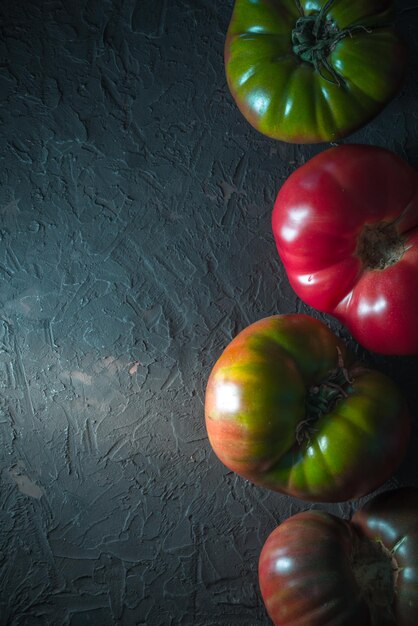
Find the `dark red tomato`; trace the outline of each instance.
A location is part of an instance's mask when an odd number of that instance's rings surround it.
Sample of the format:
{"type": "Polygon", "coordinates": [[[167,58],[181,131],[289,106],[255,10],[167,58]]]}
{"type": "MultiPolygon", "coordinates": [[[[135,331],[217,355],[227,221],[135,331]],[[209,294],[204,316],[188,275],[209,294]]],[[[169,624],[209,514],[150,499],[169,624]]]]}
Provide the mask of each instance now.
{"type": "Polygon", "coordinates": [[[418,622],[418,489],[405,488],[395,491],[381,494],[371,501],[362,509],[356,512],[352,519],[352,523],[361,536],[365,537],[372,541],[381,541],[393,556],[395,591],[393,599],[393,611],[396,616],[396,626],[415,626],[418,622]]]}
{"type": "Polygon", "coordinates": [[[314,510],[297,514],[284,522],[271,533],[263,547],[259,562],[259,578],[261,593],[268,612],[275,626],[416,626],[418,618],[418,489],[407,488],[381,494],[371,501],[348,522],[322,511],[314,510]]]}
{"type": "Polygon", "coordinates": [[[273,316],[259,321],[244,329],[226,348],[211,372],[206,391],[205,413],[208,436],[215,453],[228,468],[259,485],[312,501],[341,501],[365,495],[381,484],[393,473],[403,456],[409,438],[410,422],[402,394],[392,381],[379,372],[360,367],[343,343],[323,323],[304,315],[293,314],[273,316]]]}
{"type": "Polygon", "coordinates": [[[323,152],[296,170],[287,180],[278,193],[272,217],[272,226],[278,250],[293,288],[302,300],[316,309],[333,315],[346,325],[354,337],[367,349],[380,353],[401,355],[418,353],[418,173],[393,153],[382,148],[363,145],[342,145],[323,152]]]}

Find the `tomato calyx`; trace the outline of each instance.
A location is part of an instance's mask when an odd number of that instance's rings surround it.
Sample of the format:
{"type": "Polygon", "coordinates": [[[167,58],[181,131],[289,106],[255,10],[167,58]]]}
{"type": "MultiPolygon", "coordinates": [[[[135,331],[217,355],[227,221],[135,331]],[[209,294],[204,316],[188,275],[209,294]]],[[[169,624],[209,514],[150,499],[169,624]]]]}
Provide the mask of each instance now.
{"type": "Polygon", "coordinates": [[[315,425],[321,416],[332,411],[340,399],[347,398],[352,390],[351,386],[354,380],[345,366],[341,351],[337,346],[338,358],[338,366],[330,371],[327,377],[318,384],[315,384],[310,387],[306,398],[306,418],[299,423],[296,428],[296,441],[300,445],[306,441],[309,444],[311,436],[316,430],[315,425]]]}
{"type": "Polygon", "coordinates": [[[393,222],[380,222],[375,224],[366,224],[362,229],[357,241],[356,255],[361,259],[364,269],[369,270],[383,270],[399,261],[406,250],[405,241],[403,237],[399,235],[393,222]]]}
{"type": "Polygon", "coordinates": [[[390,550],[384,546],[381,540],[360,539],[355,544],[351,558],[351,566],[353,575],[369,608],[373,626],[381,626],[384,622],[385,626],[395,626],[396,622],[393,610],[393,604],[396,592],[397,581],[400,568],[395,557],[397,546],[390,550]]]}
{"type": "Polygon", "coordinates": [[[321,10],[305,16],[300,0],[295,0],[301,15],[297,21],[292,33],[292,47],[293,51],[301,60],[312,64],[324,80],[341,86],[344,82],[343,78],[336,71],[328,61],[328,57],[341,40],[359,30],[371,31],[364,26],[358,25],[340,30],[334,21],[327,17],[327,13],[334,1],[330,0],[324,4],[321,10]]]}

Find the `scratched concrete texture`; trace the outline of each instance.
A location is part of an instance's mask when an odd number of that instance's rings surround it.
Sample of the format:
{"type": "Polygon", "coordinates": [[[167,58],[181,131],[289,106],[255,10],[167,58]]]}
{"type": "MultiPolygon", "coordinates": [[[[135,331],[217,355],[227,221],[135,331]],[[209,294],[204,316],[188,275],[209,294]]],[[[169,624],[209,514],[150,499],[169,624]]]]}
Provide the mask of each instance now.
{"type": "MultiPolygon", "coordinates": [[[[210,449],[205,431],[203,407],[205,384],[213,363],[234,335],[251,322],[270,314],[303,311],[323,319],[364,358],[396,379],[405,392],[415,419],[408,458],[385,487],[417,482],[417,358],[383,358],[365,353],[336,322],[305,307],[292,292],[276,253],[270,227],[271,207],[280,186],[293,169],[327,146],[294,146],[269,140],[251,128],[236,109],[225,83],[222,45],[234,2],[210,0],[1,0],[0,15],[0,626],[266,626],[270,624],[258,590],[257,560],[266,536],[280,521],[310,504],[255,487],[224,468],[210,449]]],[[[403,12],[412,2],[398,2],[398,27],[411,52],[407,79],[399,96],[371,124],[345,140],[387,146],[418,167],[418,72],[417,12],[403,12]]],[[[318,506],[345,516],[360,502],[318,506]]]]}

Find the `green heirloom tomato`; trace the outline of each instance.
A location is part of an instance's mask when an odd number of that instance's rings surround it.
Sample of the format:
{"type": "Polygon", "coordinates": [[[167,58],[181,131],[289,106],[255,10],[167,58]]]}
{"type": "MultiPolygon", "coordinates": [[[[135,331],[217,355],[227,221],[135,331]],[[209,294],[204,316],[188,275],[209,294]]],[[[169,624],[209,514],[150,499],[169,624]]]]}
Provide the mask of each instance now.
{"type": "Polygon", "coordinates": [[[395,384],[383,374],[360,366],[341,341],[322,323],[306,315],[291,314],[273,316],[254,323],[238,334],[226,348],[213,368],[207,384],[205,404],[206,426],[210,442],[219,459],[230,469],[259,485],[312,501],[341,501],[362,496],[379,486],[393,473],[404,455],[410,433],[410,419],[403,398],[395,384]]]}
{"type": "Polygon", "coordinates": [[[406,56],[404,47],[391,27],[392,0],[236,0],[225,44],[225,63],[228,85],[238,107],[249,122],[259,131],[272,138],[294,143],[315,143],[335,140],[344,137],[372,119],[397,92],[403,79],[406,56]]]}

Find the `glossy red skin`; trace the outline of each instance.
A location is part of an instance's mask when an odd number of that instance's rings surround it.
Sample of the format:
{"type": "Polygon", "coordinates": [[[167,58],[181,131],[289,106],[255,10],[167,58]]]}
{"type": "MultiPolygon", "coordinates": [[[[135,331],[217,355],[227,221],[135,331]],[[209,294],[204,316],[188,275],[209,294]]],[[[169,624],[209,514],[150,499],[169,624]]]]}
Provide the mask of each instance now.
{"type": "Polygon", "coordinates": [[[415,626],[418,619],[418,490],[410,488],[398,490],[379,495],[353,516],[350,523],[325,512],[316,510],[300,513],[288,519],[272,532],[263,546],[259,562],[259,579],[262,596],[269,614],[275,626],[415,626]],[[354,572],[354,563],[360,547],[378,541],[393,555],[400,570],[395,580],[384,589],[383,597],[392,599],[392,606],[384,607],[368,603],[354,572]]]}
{"type": "Polygon", "coordinates": [[[354,337],[366,348],[378,353],[404,355],[418,353],[418,173],[393,153],[382,148],[363,145],[342,145],[321,153],[296,170],[287,180],[278,193],[272,216],[272,226],[277,248],[293,289],[304,302],[319,310],[333,315],[346,325],[354,337]],[[381,222],[392,223],[398,234],[404,238],[405,251],[399,260],[385,269],[371,270],[365,268],[357,253],[358,239],[364,226],[381,222]]]}

